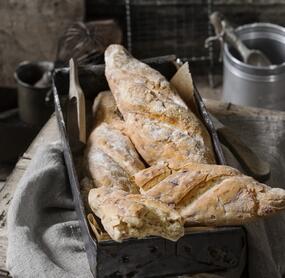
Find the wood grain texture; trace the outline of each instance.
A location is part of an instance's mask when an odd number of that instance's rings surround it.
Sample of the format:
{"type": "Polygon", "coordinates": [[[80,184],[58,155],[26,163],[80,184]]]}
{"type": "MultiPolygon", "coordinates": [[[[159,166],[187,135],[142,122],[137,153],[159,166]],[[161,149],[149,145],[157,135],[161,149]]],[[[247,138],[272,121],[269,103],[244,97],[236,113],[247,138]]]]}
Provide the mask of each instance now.
{"type": "Polygon", "coordinates": [[[30,160],[24,159],[20,159],[15,168],[15,169],[5,184],[0,193],[0,201],[1,199],[0,206],[0,270],[6,270],[6,252],[8,243],[7,238],[7,230],[6,221],[9,204],[11,201],[16,188],[18,183],[20,179],[23,175],[27,166],[28,166],[30,160]]]}
{"type": "Polygon", "coordinates": [[[282,166],[285,162],[284,150],[285,146],[285,138],[284,134],[285,128],[285,112],[234,105],[229,103],[224,103],[210,100],[206,100],[206,105],[209,111],[216,115],[223,124],[230,127],[235,130],[242,140],[258,155],[260,159],[268,162],[271,167],[271,178],[265,183],[274,187],[284,187],[285,172],[282,166]]]}
{"type": "Polygon", "coordinates": [[[237,132],[227,127],[223,126],[217,130],[218,135],[221,143],[225,146],[232,152],[248,175],[253,177],[257,180],[261,182],[262,181],[267,180],[270,175],[270,165],[265,161],[260,159],[240,138],[237,134],[237,132]]]}

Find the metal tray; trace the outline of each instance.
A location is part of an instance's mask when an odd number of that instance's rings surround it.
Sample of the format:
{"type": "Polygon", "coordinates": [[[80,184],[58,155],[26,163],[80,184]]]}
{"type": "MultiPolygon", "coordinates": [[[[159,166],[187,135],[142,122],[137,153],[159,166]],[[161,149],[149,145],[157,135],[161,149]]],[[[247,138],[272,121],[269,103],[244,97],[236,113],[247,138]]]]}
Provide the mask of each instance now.
{"type": "MultiPolygon", "coordinates": [[[[98,241],[87,223],[86,214],[80,190],[78,175],[80,175],[75,166],[75,162],[82,154],[82,146],[78,147],[68,133],[69,120],[66,116],[65,110],[67,103],[61,100],[68,94],[69,82],[69,68],[55,69],[53,87],[56,114],[63,144],[64,156],[73,196],[76,211],[79,219],[86,250],[91,271],[95,277],[139,277],[143,278],[172,276],[205,272],[215,272],[225,271],[230,273],[230,277],[245,277],[246,253],[247,247],[245,230],[241,227],[227,227],[198,229],[194,231],[186,231],[185,235],[175,243],[160,237],[149,237],[142,239],[128,239],[119,244],[112,240],[98,241]]],[[[79,80],[87,102],[92,101],[100,91],[108,89],[104,73],[104,65],[79,68],[79,80]]],[[[224,164],[224,158],[217,135],[201,98],[195,87],[195,99],[199,113],[212,138],[217,160],[220,164],[224,164]]],[[[169,80],[177,70],[173,56],[149,59],[145,62],[161,72],[169,80]]]]}

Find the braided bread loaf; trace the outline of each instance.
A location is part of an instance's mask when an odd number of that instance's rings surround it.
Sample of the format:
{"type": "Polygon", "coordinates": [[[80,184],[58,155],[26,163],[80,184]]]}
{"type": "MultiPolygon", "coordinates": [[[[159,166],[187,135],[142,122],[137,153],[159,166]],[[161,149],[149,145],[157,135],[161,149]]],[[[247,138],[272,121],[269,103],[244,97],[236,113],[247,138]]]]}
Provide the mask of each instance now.
{"type": "Polygon", "coordinates": [[[151,235],[160,236],[175,241],[185,234],[181,217],[178,212],[160,201],[138,194],[129,194],[128,192],[121,190],[115,190],[112,188],[103,186],[99,188],[91,189],[88,197],[90,206],[93,211],[101,220],[101,222],[106,230],[113,240],[120,241],[129,237],[142,238],[151,235]]]}
{"type": "Polygon", "coordinates": [[[141,189],[142,194],[163,202],[176,209],[180,213],[184,220],[186,225],[231,225],[242,224],[254,218],[262,216],[266,216],[285,208],[285,190],[278,188],[272,188],[264,184],[259,183],[252,178],[241,174],[239,171],[228,166],[199,164],[190,162],[182,166],[177,166],[166,162],[162,162],[139,172],[135,176],[135,180],[137,184],[141,189]]]}
{"type": "Polygon", "coordinates": [[[123,130],[124,122],[121,120],[116,112],[116,106],[113,98],[110,92],[102,92],[96,99],[94,105],[99,114],[94,115],[97,120],[94,129],[89,137],[85,156],[87,161],[86,165],[94,182],[96,188],[89,190],[88,200],[90,207],[95,214],[101,218],[101,223],[113,240],[120,241],[125,238],[134,237],[144,237],[150,235],[159,235],[172,240],[176,240],[183,235],[184,230],[182,221],[178,212],[157,200],[138,194],[138,189],[134,182],[132,175],[145,168],[134,147],[128,137],[123,134],[119,129],[123,130]]]}
{"type": "Polygon", "coordinates": [[[116,102],[108,93],[102,93],[95,102],[94,107],[97,112],[95,128],[89,138],[86,154],[88,167],[96,187],[89,192],[89,204],[95,214],[100,218],[105,229],[113,239],[119,241],[128,237],[143,237],[149,235],[159,235],[169,239],[176,240],[183,235],[183,225],[232,225],[244,223],[256,217],[265,216],[285,208],[285,190],[266,186],[230,167],[216,165],[209,135],[203,125],[189,109],[164,77],[156,71],[130,56],[122,46],[112,45],[105,51],[106,69],[106,76],[116,102]],[[136,150],[151,167],[145,169],[136,150]],[[138,194],[138,186],[142,195],[138,194]]]}
{"type": "Polygon", "coordinates": [[[94,121],[93,126],[94,128],[103,122],[111,125],[117,129],[123,131],[124,127],[124,121],[122,116],[117,107],[116,103],[112,94],[110,91],[101,91],[97,96],[94,101],[92,109],[92,114],[94,121]]]}
{"type": "Polygon", "coordinates": [[[138,151],[147,163],[151,165],[160,160],[166,160],[173,159],[173,161],[188,160],[201,163],[215,163],[210,137],[206,129],[194,114],[189,109],[171,86],[169,82],[159,73],[145,64],[135,59],[120,45],[110,45],[105,52],[105,61],[106,65],[105,74],[110,88],[115,98],[118,107],[125,121],[126,131],[138,151]]]}
{"type": "Polygon", "coordinates": [[[87,142],[86,155],[86,166],[93,180],[96,187],[104,186],[115,187],[129,192],[136,193],[138,192],[137,188],[131,178],[135,173],[145,168],[138,155],[131,141],[121,131],[124,127],[124,123],[118,114],[115,102],[110,92],[106,91],[99,94],[95,100],[93,105],[94,111],[98,111],[93,115],[96,121],[95,128],[91,133],[87,142]]]}

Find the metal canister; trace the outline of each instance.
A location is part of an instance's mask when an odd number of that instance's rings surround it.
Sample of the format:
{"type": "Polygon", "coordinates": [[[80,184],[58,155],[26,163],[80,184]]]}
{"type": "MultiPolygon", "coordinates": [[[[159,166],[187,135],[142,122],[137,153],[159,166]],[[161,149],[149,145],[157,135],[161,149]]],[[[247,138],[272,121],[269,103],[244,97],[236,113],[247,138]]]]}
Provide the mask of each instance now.
{"type": "Polygon", "coordinates": [[[52,97],[51,91],[51,87],[52,87],[50,75],[53,69],[54,65],[52,62],[43,61],[37,62],[32,62],[24,61],[18,65],[15,74],[15,78],[17,82],[18,92],[18,101],[19,113],[21,120],[31,125],[41,125],[48,119],[54,108],[52,103],[48,101],[48,97],[49,93],[52,97]]]}
{"type": "Polygon", "coordinates": [[[236,29],[236,33],[249,48],[258,49],[262,51],[271,61],[273,65],[266,67],[261,67],[253,66],[243,63],[237,52],[226,44],[224,46],[224,62],[223,85],[223,97],[225,101],[242,105],[260,107],[270,109],[285,110],[285,28],[280,26],[268,23],[255,23],[242,26],[236,29]]]}

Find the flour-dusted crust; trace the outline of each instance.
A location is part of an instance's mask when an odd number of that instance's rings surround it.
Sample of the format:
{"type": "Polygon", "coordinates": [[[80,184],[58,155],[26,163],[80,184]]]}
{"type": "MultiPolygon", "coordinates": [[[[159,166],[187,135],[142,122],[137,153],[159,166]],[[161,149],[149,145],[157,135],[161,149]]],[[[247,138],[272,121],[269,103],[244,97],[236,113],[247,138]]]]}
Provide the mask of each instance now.
{"type": "Polygon", "coordinates": [[[130,140],[118,130],[114,128],[110,125],[105,123],[102,123],[93,130],[89,137],[86,150],[86,154],[85,156],[87,161],[86,165],[93,180],[96,187],[104,186],[113,187],[128,191],[133,193],[137,192],[137,188],[130,176],[133,175],[144,168],[144,164],[140,161],[139,157],[130,140]]]}
{"type": "Polygon", "coordinates": [[[137,188],[130,178],[130,175],[121,167],[110,157],[100,149],[94,146],[88,150],[87,159],[87,165],[90,175],[92,178],[94,186],[99,187],[104,186],[111,187],[126,191],[135,193],[138,192],[137,188]]]}
{"type": "Polygon", "coordinates": [[[129,138],[123,134],[124,126],[124,122],[118,110],[113,96],[110,91],[106,91],[99,93],[94,102],[93,107],[94,128],[88,139],[85,155],[86,167],[96,187],[107,186],[112,187],[134,193],[138,192],[137,187],[131,177],[133,175],[137,172],[145,168],[143,163],[140,159],[138,154],[129,138]]]}
{"type": "Polygon", "coordinates": [[[86,152],[87,162],[87,166],[92,177],[96,188],[90,190],[88,196],[88,203],[93,212],[99,217],[104,228],[113,240],[120,241],[126,238],[135,237],[140,238],[152,235],[156,235],[164,237],[171,240],[176,240],[183,235],[184,227],[181,216],[176,210],[157,200],[138,194],[131,193],[139,193],[138,189],[134,182],[132,175],[144,168],[143,164],[140,160],[130,140],[119,131],[114,129],[110,124],[102,123],[94,129],[89,138],[86,152]]]}
{"type": "Polygon", "coordinates": [[[203,194],[196,199],[192,204],[186,200],[180,204],[177,208],[181,215],[185,220],[188,225],[197,225],[198,223],[204,225],[237,225],[245,223],[258,217],[262,217],[270,215],[285,208],[285,190],[278,188],[273,188],[257,182],[252,178],[244,176],[239,176],[237,177],[231,177],[223,178],[203,194]]]}
{"type": "Polygon", "coordinates": [[[145,191],[149,190],[153,187],[159,184],[160,181],[162,181],[169,176],[178,172],[186,173],[189,171],[192,173],[199,173],[200,175],[207,176],[207,180],[209,179],[213,179],[222,175],[227,176],[234,176],[242,174],[237,170],[229,166],[221,165],[211,165],[195,163],[187,161],[181,161],[173,163],[173,161],[160,161],[160,162],[135,174],[134,177],[136,184],[139,186],[142,193],[145,191]]]}
{"type": "Polygon", "coordinates": [[[88,196],[88,202],[91,209],[100,219],[103,226],[113,240],[120,241],[126,238],[135,237],[139,238],[151,235],[158,235],[172,240],[176,240],[182,236],[184,231],[182,220],[178,212],[159,201],[154,200],[151,198],[133,193],[139,193],[138,188],[134,182],[133,175],[145,167],[129,138],[124,133],[124,122],[119,115],[112,95],[108,92],[103,92],[98,95],[93,105],[95,121],[95,128],[91,133],[88,140],[85,156],[86,160],[86,165],[92,178],[96,188],[90,190],[88,196]]]}
{"type": "Polygon", "coordinates": [[[174,241],[179,239],[184,233],[183,223],[180,214],[173,209],[159,201],[137,194],[129,194],[122,190],[114,190],[109,187],[102,187],[93,189],[89,193],[89,203],[92,210],[101,220],[101,222],[106,230],[113,240],[122,241],[123,239],[132,237],[141,238],[152,235],[161,236],[174,241]]]}
{"type": "Polygon", "coordinates": [[[129,138],[121,133],[120,131],[105,123],[102,123],[92,132],[89,138],[90,144],[94,145],[99,148],[116,162],[120,166],[124,169],[131,175],[132,175],[145,168],[138,155],[132,143],[129,138]]]}
{"type": "Polygon", "coordinates": [[[94,122],[93,126],[95,127],[99,125],[104,122],[111,125],[117,129],[121,130],[122,132],[124,129],[124,123],[123,118],[117,107],[115,100],[111,92],[109,91],[101,91],[97,96],[94,101],[92,108],[92,110],[94,122]]]}
{"type": "Polygon", "coordinates": [[[124,118],[126,126],[126,132],[145,161],[151,165],[160,160],[164,160],[173,159],[174,161],[185,160],[189,160],[202,163],[215,163],[210,137],[204,126],[194,114],[189,109],[172,87],[168,81],[159,73],[145,64],[135,59],[120,45],[110,45],[105,52],[105,57],[106,67],[105,74],[109,85],[117,103],[118,107],[124,118]]]}
{"type": "MultiPolygon", "coordinates": [[[[202,124],[179,97],[166,79],[161,74],[130,56],[122,46],[112,45],[105,52],[106,68],[106,76],[114,97],[107,91],[99,94],[94,103],[95,128],[89,137],[86,150],[86,165],[96,187],[89,191],[88,200],[91,209],[100,219],[105,229],[112,238],[117,241],[132,237],[140,238],[151,235],[156,235],[175,240],[182,236],[184,224],[192,226],[203,225],[229,225],[242,224],[257,217],[266,216],[285,208],[285,190],[268,187],[228,166],[216,165],[209,135],[202,124]],[[136,149],[148,164],[153,166],[146,169],[136,149]]],[[[86,181],[85,192],[90,188],[86,181]]]]}
{"type": "Polygon", "coordinates": [[[285,190],[277,188],[272,188],[264,184],[259,183],[252,178],[244,175],[237,170],[228,166],[199,164],[190,162],[178,167],[166,162],[163,162],[135,174],[135,180],[137,184],[141,189],[142,194],[161,201],[178,210],[185,221],[186,225],[231,225],[242,224],[257,217],[266,216],[285,208],[285,190]],[[156,183],[152,181],[159,181],[156,183]]]}

